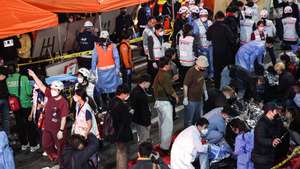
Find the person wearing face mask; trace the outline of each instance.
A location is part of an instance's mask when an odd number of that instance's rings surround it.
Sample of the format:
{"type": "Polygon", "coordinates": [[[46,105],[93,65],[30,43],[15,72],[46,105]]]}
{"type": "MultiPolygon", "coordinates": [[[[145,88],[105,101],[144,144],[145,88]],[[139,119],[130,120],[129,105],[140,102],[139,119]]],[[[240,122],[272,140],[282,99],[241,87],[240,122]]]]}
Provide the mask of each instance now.
{"type": "Polygon", "coordinates": [[[245,6],[245,7],[250,9],[252,12],[252,16],[255,23],[256,23],[258,22],[260,17],[259,16],[259,11],[257,3],[258,0],[247,0],[247,2],[245,6]]]}
{"type": "Polygon", "coordinates": [[[29,76],[33,78],[39,89],[44,93],[47,98],[47,102],[45,108],[45,116],[44,129],[42,138],[42,142],[44,151],[48,154],[48,158],[52,161],[58,160],[60,166],[62,165],[63,159],[62,160],[63,149],[66,137],[66,119],[69,112],[69,106],[67,100],[62,96],[62,92],[64,88],[64,84],[60,81],[52,81],[50,88],[46,87],[40,79],[36,75],[32,70],[28,69],[29,76]]]}
{"type": "Polygon", "coordinates": [[[91,65],[93,73],[95,74],[97,78],[95,86],[96,91],[95,92],[94,98],[98,104],[99,102],[100,104],[100,98],[99,98],[101,95],[102,106],[104,109],[107,108],[108,101],[114,97],[114,94],[118,86],[122,83],[120,69],[120,59],[118,50],[115,44],[112,43],[109,39],[109,33],[106,31],[102,31],[100,35],[100,41],[97,43],[95,43],[95,47],[93,51],[92,57],[92,61],[91,65]]]}
{"type": "Polygon", "coordinates": [[[256,30],[252,32],[251,37],[251,41],[260,41],[265,42],[267,37],[267,33],[265,31],[265,22],[261,20],[257,22],[257,27],[256,27],[257,29],[256,30]]]}
{"type": "Polygon", "coordinates": [[[230,126],[232,130],[237,136],[236,135],[234,146],[235,146],[234,151],[234,155],[237,156],[237,169],[254,169],[254,165],[251,159],[251,154],[253,149],[254,143],[254,131],[249,129],[246,125],[245,122],[237,118],[235,118],[230,122],[230,126]]]}
{"type": "Polygon", "coordinates": [[[189,12],[190,14],[189,8],[185,6],[181,6],[179,10],[177,14],[178,14],[178,16],[174,23],[173,33],[171,37],[172,43],[172,47],[175,48],[176,46],[177,39],[176,38],[179,31],[182,30],[183,26],[188,22],[189,12]]]}
{"type": "MultiPolygon", "coordinates": [[[[122,34],[123,31],[128,31],[132,33],[134,32],[134,27],[133,29],[134,24],[131,15],[127,13],[127,9],[125,8],[121,8],[120,10],[120,14],[121,15],[117,16],[116,20],[115,24],[116,23],[115,27],[116,37],[119,38],[122,34]]],[[[118,39],[118,43],[120,40],[122,39],[118,39]]]]}
{"type": "Polygon", "coordinates": [[[147,21],[147,24],[142,34],[143,40],[143,46],[144,52],[148,59],[149,55],[148,42],[148,38],[154,31],[154,27],[157,21],[156,21],[155,17],[151,16],[150,16],[147,21]]]}
{"type": "Polygon", "coordinates": [[[203,116],[205,118],[209,121],[208,132],[206,138],[210,144],[222,144],[225,140],[224,141],[224,136],[226,128],[226,123],[231,115],[232,117],[233,115],[233,113],[231,108],[229,108],[231,107],[227,105],[223,107],[219,107],[215,108],[203,116]]]}
{"type": "Polygon", "coordinates": [[[182,30],[182,31],[179,32],[177,36],[178,42],[177,41],[178,47],[178,51],[180,67],[179,66],[180,77],[180,81],[182,85],[186,73],[195,63],[195,59],[197,55],[198,51],[197,44],[197,40],[193,34],[192,32],[193,28],[191,25],[187,24],[185,24],[182,30]]]}
{"type": "Polygon", "coordinates": [[[149,56],[148,61],[153,64],[150,64],[148,68],[148,73],[152,76],[153,80],[158,70],[158,68],[157,64],[160,58],[162,58],[164,55],[163,38],[162,38],[164,34],[163,30],[163,26],[160,24],[156,24],[155,27],[155,32],[150,34],[149,38],[148,36],[148,42],[149,56]]]}
{"type": "Polygon", "coordinates": [[[243,20],[240,20],[240,45],[243,45],[247,43],[251,40],[251,34],[255,29],[255,23],[253,19],[252,18],[252,11],[248,8],[247,7],[244,13],[245,17],[243,20]]]}
{"type": "Polygon", "coordinates": [[[95,135],[91,133],[86,138],[80,135],[76,134],[72,135],[70,139],[69,143],[64,149],[64,154],[63,159],[64,157],[64,162],[63,167],[66,169],[93,169],[93,168],[90,164],[90,159],[94,154],[98,152],[100,145],[99,146],[99,141],[95,135]]]}
{"type": "Polygon", "coordinates": [[[292,14],[293,10],[292,7],[288,6],[287,5],[284,9],[284,15],[282,19],[281,18],[280,30],[283,30],[279,32],[279,37],[282,41],[283,39],[283,44],[290,46],[295,54],[298,49],[298,42],[300,34],[300,30],[298,24],[299,20],[295,17],[292,14]]]}
{"type": "Polygon", "coordinates": [[[254,168],[257,169],[271,169],[275,160],[275,153],[276,147],[278,147],[281,143],[282,142],[281,135],[279,135],[277,129],[276,124],[274,120],[278,114],[278,109],[279,107],[275,104],[270,102],[268,103],[267,103],[263,106],[264,114],[258,121],[255,127],[254,132],[254,147],[252,153],[252,159],[254,164],[254,168]]]}
{"type": "Polygon", "coordinates": [[[84,88],[86,90],[87,96],[88,96],[93,99],[95,85],[89,81],[90,75],[90,71],[88,69],[84,68],[80,68],[78,71],[77,79],[78,83],[75,84],[75,90],[80,88],[84,88]]]}
{"type": "Polygon", "coordinates": [[[295,0],[273,0],[273,4],[276,9],[277,9],[278,13],[278,18],[280,18],[284,16],[284,8],[288,6],[290,6],[292,9],[293,10],[292,15],[293,17],[299,19],[299,8],[297,4],[296,5],[295,0]]]}
{"type": "Polygon", "coordinates": [[[80,89],[75,90],[75,94],[73,97],[73,99],[76,104],[76,112],[75,121],[73,125],[71,134],[78,134],[87,138],[87,137],[89,133],[93,133],[98,139],[99,137],[99,133],[95,116],[94,112],[90,105],[89,105],[86,91],[84,89],[80,88],[80,89]]]}
{"type": "Polygon", "coordinates": [[[113,120],[113,126],[115,130],[116,136],[115,140],[116,148],[116,169],[127,169],[127,165],[128,161],[127,154],[128,149],[126,148],[128,147],[127,143],[133,140],[133,136],[131,128],[131,118],[132,114],[129,105],[125,102],[128,100],[129,96],[129,88],[125,85],[119,85],[116,92],[116,97],[111,101],[110,105],[112,118],[113,120]]]}
{"type": "Polygon", "coordinates": [[[265,23],[265,31],[268,37],[272,37],[272,38],[276,37],[276,28],[272,20],[268,19],[268,15],[269,15],[268,11],[265,9],[264,9],[260,11],[261,21],[262,19],[265,23]]]}
{"type": "Polygon", "coordinates": [[[200,118],[195,124],[187,128],[180,133],[176,138],[173,144],[171,151],[171,168],[174,169],[195,169],[195,168],[192,163],[199,158],[199,162],[201,167],[201,169],[209,169],[208,153],[208,149],[209,145],[208,146],[206,139],[205,141],[205,137],[207,134],[208,130],[207,128],[209,124],[208,120],[204,118],[200,118]]]}
{"type": "Polygon", "coordinates": [[[184,122],[184,126],[185,128],[195,123],[203,114],[203,95],[204,97],[205,102],[208,98],[205,81],[204,73],[207,67],[209,66],[207,58],[204,56],[199,56],[196,62],[196,65],[188,70],[184,80],[184,86],[183,84],[184,94],[184,98],[183,103],[185,106],[184,122]]]}
{"type": "Polygon", "coordinates": [[[194,32],[193,32],[196,36],[196,37],[198,36],[200,41],[198,44],[199,52],[197,53],[201,53],[201,54],[206,56],[208,60],[209,64],[208,71],[208,76],[209,78],[213,78],[213,65],[212,46],[211,41],[208,41],[207,38],[206,33],[208,29],[212,24],[212,20],[208,20],[208,11],[205,9],[201,9],[199,14],[200,16],[200,18],[194,21],[194,29],[193,27],[194,32]]]}
{"type": "Polygon", "coordinates": [[[151,79],[149,75],[142,75],[138,81],[138,85],[133,89],[130,95],[130,101],[131,105],[134,110],[133,119],[133,123],[134,121],[137,130],[138,138],[138,142],[141,143],[148,140],[150,138],[151,120],[151,113],[146,92],[149,88],[151,84],[151,79]]]}

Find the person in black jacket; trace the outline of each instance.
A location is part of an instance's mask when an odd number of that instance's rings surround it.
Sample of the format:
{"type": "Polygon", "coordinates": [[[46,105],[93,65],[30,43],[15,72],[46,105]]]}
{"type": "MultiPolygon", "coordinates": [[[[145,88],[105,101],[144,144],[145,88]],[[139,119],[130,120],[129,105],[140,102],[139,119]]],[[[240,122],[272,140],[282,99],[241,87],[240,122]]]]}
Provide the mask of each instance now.
{"type": "Polygon", "coordinates": [[[150,86],[151,84],[151,79],[149,75],[142,75],[138,81],[138,85],[133,89],[130,95],[130,97],[131,105],[134,110],[133,119],[133,123],[134,121],[137,130],[138,140],[139,143],[146,141],[150,138],[151,118],[151,114],[148,102],[146,91],[150,86]]]}
{"type": "Polygon", "coordinates": [[[116,96],[112,101],[110,104],[112,119],[113,117],[113,126],[115,130],[116,136],[115,134],[116,152],[116,169],[127,169],[127,159],[128,161],[127,154],[127,146],[126,144],[132,140],[133,140],[133,136],[131,128],[131,113],[129,105],[125,102],[128,100],[129,96],[129,88],[125,85],[119,85],[116,91],[116,96]]]}
{"type": "Polygon", "coordinates": [[[277,130],[277,124],[275,120],[277,116],[279,116],[278,106],[273,103],[270,103],[270,102],[265,104],[263,108],[264,112],[264,114],[257,123],[254,132],[254,147],[252,153],[252,161],[253,159],[255,169],[271,169],[275,160],[275,155],[276,149],[281,143],[282,142],[280,133],[277,130]]]}
{"type": "Polygon", "coordinates": [[[296,82],[296,81],[292,74],[286,70],[286,67],[283,62],[278,62],[280,63],[275,64],[274,68],[277,73],[279,76],[278,97],[279,95],[281,99],[287,99],[291,90],[291,88],[296,82]]]}
{"type": "Polygon", "coordinates": [[[208,28],[207,35],[207,40],[212,41],[213,51],[213,60],[215,87],[219,88],[220,85],[221,73],[224,67],[230,64],[233,64],[235,59],[234,56],[234,49],[235,39],[233,34],[229,27],[225,24],[224,23],[224,18],[225,16],[223,12],[220,11],[216,13],[215,18],[216,20],[214,24],[208,28]]]}
{"type": "Polygon", "coordinates": [[[70,145],[68,145],[64,148],[64,152],[63,156],[64,160],[63,159],[64,163],[63,165],[64,169],[94,169],[89,164],[89,160],[99,149],[99,141],[94,134],[89,134],[87,140],[82,136],[80,135],[75,134],[74,136],[73,134],[70,143],[70,145]]]}
{"type": "MultiPolygon", "coordinates": [[[[120,14],[121,15],[117,16],[116,20],[115,24],[116,22],[115,29],[116,37],[119,38],[121,36],[122,32],[124,32],[129,31],[132,35],[133,31],[133,27],[134,25],[131,15],[130,16],[127,12],[127,9],[125,8],[121,8],[120,10],[120,14]]],[[[121,40],[122,39],[118,39],[118,42],[121,40]]]]}

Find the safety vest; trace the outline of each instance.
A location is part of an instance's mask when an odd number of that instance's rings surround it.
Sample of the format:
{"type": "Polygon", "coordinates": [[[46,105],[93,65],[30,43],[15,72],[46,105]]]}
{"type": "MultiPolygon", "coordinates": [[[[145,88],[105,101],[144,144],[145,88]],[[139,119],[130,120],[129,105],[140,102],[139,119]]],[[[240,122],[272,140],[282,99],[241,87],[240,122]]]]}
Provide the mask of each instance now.
{"type": "Polygon", "coordinates": [[[158,61],[158,60],[164,56],[164,49],[161,42],[160,41],[157,36],[153,33],[152,32],[150,36],[153,38],[154,45],[153,43],[153,54],[154,60],[158,61]]]}
{"type": "Polygon", "coordinates": [[[82,107],[81,109],[78,103],[76,106],[76,114],[75,121],[73,127],[73,133],[76,134],[83,135],[81,136],[87,137],[89,133],[93,133],[98,139],[99,137],[99,131],[97,126],[97,122],[95,117],[94,112],[88,103],[86,101],[82,107]],[[90,130],[89,132],[88,130],[88,126],[86,118],[86,113],[87,111],[91,112],[92,119],[92,126],[90,130]]]}
{"type": "Polygon", "coordinates": [[[253,32],[253,28],[254,22],[252,19],[247,18],[245,19],[240,21],[240,44],[244,44],[250,41],[251,39],[251,33],[253,32]]]}
{"type": "Polygon", "coordinates": [[[287,17],[282,19],[283,29],[283,40],[286,41],[293,42],[298,40],[298,35],[296,31],[296,27],[295,26],[297,19],[292,17],[287,17]]]}
{"type": "Polygon", "coordinates": [[[266,22],[265,31],[268,37],[275,37],[276,33],[276,29],[273,22],[271,20],[267,19],[265,20],[266,22]]]}
{"type": "Polygon", "coordinates": [[[266,39],[266,33],[264,30],[263,36],[261,36],[258,30],[256,30],[252,33],[254,33],[255,41],[265,41],[266,39]]]}
{"type": "Polygon", "coordinates": [[[98,56],[97,68],[103,70],[109,69],[115,67],[115,64],[113,56],[113,44],[111,44],[104,48],[106,48],[105,50],[102,45],[101,47],[99,44],[97,44],[95,45],[98,56]]]}
{"type": "Polygon", "coordinates": [[[182,66],[186,66],[190,67],[194,65],[195,59],[194,53],[193,50],[194,37],[192,36],[185,36],[187,37],[180,36],[179,41],[179,60],[182,66]]]}
{"type": "MultiPolygon", "coordinates": [[[[195,22],[199,29],[200,45],[201,48],[207,48],[211,46],[211,41],[208,41],[207,38],[206,33],[208,28],[205,27],[204,23],[201,23],[203,22],[199,19],[195,20],[195,22]]],[[[213,23],[209,20],[206,22],[208,23],[208,27],[210,27],[212,24],[213,23]]]]}

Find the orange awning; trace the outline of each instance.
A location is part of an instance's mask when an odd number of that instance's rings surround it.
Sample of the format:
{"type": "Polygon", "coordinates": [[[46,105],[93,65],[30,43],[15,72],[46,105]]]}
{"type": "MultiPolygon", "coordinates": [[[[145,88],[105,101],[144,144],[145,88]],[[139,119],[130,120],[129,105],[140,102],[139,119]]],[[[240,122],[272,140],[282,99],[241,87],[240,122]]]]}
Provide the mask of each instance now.
{"type": "Polygon", "coordinates": [[[62,13],[76,13],[95,12],[93,13],[100,12],[105,12],[114,10],[119,9],[123,7],[127,7],[142,3],[149,1],[150,0],[24,0],[24,1],[29,3],[40,8],[53,12],[62,13]]]}
{"type": "Polygon", "coordinates": [[[50,12],[31,5],[22,1],[23,0],[0,0],[1,7],[0,8],[0,14],[1,18],[0,25],[0,39],[15,35],[42,29],[57,25],[58,23],[58,19],[56,15],[56,14],[50,12]]]}

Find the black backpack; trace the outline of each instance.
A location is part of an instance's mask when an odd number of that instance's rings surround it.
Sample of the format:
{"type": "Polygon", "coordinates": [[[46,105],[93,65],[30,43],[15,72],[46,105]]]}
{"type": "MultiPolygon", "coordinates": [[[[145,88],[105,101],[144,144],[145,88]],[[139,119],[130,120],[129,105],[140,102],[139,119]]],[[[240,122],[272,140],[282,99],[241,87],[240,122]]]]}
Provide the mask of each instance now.
{"type": "Polygon", "coordinates": [[[109,108],[105,114],[104,113],[103,124],[103,132],[104,140],[110,142],[115,142],[118,137],[118,135],[114,127],[114,119],[112,115],[112,111],[116,106],[117,108],[118,103],[114,101],[111,101],[109,104],[109,108]],[[113,104],[110,103],[114,102],[113,103],[113,104]]]}

